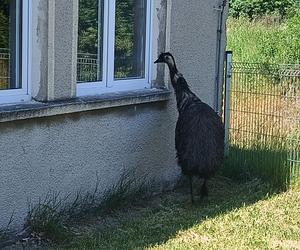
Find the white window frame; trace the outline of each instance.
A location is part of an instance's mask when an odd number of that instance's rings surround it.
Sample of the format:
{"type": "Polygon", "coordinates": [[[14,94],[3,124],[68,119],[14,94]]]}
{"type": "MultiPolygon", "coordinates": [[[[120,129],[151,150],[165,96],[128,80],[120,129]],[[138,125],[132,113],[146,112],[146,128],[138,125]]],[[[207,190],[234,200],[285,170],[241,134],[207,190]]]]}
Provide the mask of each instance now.
{"type": "Polygon", "coordinates": [[[21,54],[22,52],[22,58],[21,67],[22,76],[19,83],[22,87],[19,89],[14,89],[0,90],[0,104],[14,103],[23,102],[31,100],[30,92],[29,79],[30,59],[29,61],[30,49],[30,45],[29,38],[31,33],[30,26],[31,21],[30,18],[30,11],[31,9],[30,0],[17,0],[22,2],[22,25],[22,34],[16,34],[18,35],[22,35],[21,45],[22,47],[21,54]]]}
{"type": "Polygon", "coordinates": [[[114,63],[115,41],[115,12],[116,0],[104,0],[103,23],[104,21],[103,32],[103,63],[102,61],[103,70],[102,81],[82,83],[77,83],[77,96],[98,95],[96,94],[110,93],[114,92],[135,90],[142,89],[147,89],[151,88],[151,78],[150,80],[151,72],[150,62],[151,58],[152,38],[151,34],[152,28],[152,19],[153,7],[152,0],[147,0],[146,21],[146,30],[145,53],[145,74],[144,78],[134,79],[126,79],[114,80],[114,63]]]}

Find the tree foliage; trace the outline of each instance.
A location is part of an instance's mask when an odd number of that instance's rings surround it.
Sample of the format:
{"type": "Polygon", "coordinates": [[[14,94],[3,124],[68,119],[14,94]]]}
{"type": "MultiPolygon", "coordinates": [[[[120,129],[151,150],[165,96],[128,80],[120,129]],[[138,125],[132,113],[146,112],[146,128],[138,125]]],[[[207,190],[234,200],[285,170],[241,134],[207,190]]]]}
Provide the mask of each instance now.
{"type": "Polygon", "coordinates": [[[78,44],[79,52],[91,53],[92,54],[97,54],[98,34],[98,0],[80,0],[79,3],[79,12],[78,35],[78,44]]]}
{"type": "MultiPolygon", "coordinates": [[[[137,6],[141,0],[117,0],[115,8],[115,31],[110,30],[107,32],[115,32],[115,47],[114,45],[115,53],[115,75],[117,78],[121,78],[130,74],[130,72],[134,70],[133,64],[135,43],[137,38],[135,37],[136,25],[139,25],[136,14],[139,10],[137,6]]],[[[101,13],[98,13],[99,9],[99,3],[101,4],[104,2],[100,0],[79,0],[79,25],[78,48],[79,53],[87,53],[97,55],[98,50],[98,46],[102,46],[103,42],[103,27],[104,21],[101,13]]]]}
{"type": "Polygon", "coordinates": [[[242,16],[245,17],[252,19],[258,16],[262,16],[268,14],[274,14],[274,13],[278,14],[282,17],[286,16],[290,9],[298,3],[299,3],[299,0],[230,0],[230,15],[233,17],[237,18],[242,16]]]}
{"type": "Polygon", "coordinates": [[[9,46],[9,0],[1,0],[0,3],[0,48],[8,48],[9,46]]]}
{"type": "Polygon", "coordinates": [[[294,62],[300,64],[300,9],[298,9],[288,21],[287,23],[287,27],[285,37],[285,45],[286,49],[288,52],[286,56],[291,59],[290,60],[289,62],[294,62]]]}
{"type": "Polygon", "coordinates": [[[129,0],[125,1],[116,1],[116,46],[117,52],[121,55],[127,54],[128,52],[133,50],[134,22],[134,0],[129,0]]]}
{"type": "MultiPolygon", "coordinates": [[[[79,3],[79,28],[78,26],[79,34],[78,43],[79,51],[86,53],[97,54],[98,39],[102,39],[102,34],[101,29],[98,35],[98,24],[102,30],[103,21],[101,20],[98,21],[98,4],[99,0],[80,0],[79,3]]],[[[133,49],[133,35],[134,13],[133,11],[134,7],[134,0],[128,0],[124,1],[116,1],[116,36],[115,40],[116,44],[116,52],[122,54],[127,53],[133,49]]]]}
{"type": "Polygon", "coordinates": [[[227,25],[228,29],[228,50],[232,50],[234,53],[234,61],[246,62],[288,64],[300,64],[300,9],[296,9],[292,16],[288,18],[283,22],[276,22],[272,23],[267,17],[262,18],[252,21],[247,18],[242,17],[238,19],[233,18],[229,18],[227,25]]]}

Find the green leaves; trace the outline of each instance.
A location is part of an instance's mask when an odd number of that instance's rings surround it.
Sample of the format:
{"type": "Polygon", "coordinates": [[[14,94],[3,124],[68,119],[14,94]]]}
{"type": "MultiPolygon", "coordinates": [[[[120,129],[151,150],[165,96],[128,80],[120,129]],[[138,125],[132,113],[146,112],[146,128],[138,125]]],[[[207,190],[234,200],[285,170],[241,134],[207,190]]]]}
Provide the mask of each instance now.
{"type": "MultiPolygon", "coordinates": [[[[79,12],[78,35],[78,47],[80,52],[90,53],[93,54],[97,54],[98,32],[98,0],[80,0],[79,3],[79,12]]],[[[100,33],[102,36],[101,32],[100,33]]]]}
{"type": "Polygon", "coordinates": [[[0,48],[8,48],[9,46],[9,7],[8,0],[6,0],[0,2],[0,48]]]}
{"type": "Polygon", "coordinates": [[[292,62],[300,63],[300,14],[300,10],[298,10],[298,11],[294,16],[289,19],[287,23],[287,27],[285,37],[285,45],[288,46],[287,49],[288,53],[289,61],[292,62]]]}
{"type": "MultiPolygon", "coordinates": [[[[103,20],[98,20],[98,0],[79,0],[79,25],[78,29],[79,34],[78,47],[80,52],[95,54],[97,54],[98,39],[102,39],[102,31],[98,32],[98,22],[100,22],[100,27],[103,26],[103,20]]],[[[133,50],[133,31],[134,17],[133,13],[134,5],[134,0],[127,0],[125,1],[116,1],[116,44],[117,52],[122,54],[129,51],[132,52],[133,50]]]]}
{"type": "Polygon", "coordinates": [[[236,18],[241,17],[247,17],[251,19],[262,16],[266,14],[274,14],[274,13],[278,14],[282,17],[284,17],[288,14],[289,10],[290,9],[298,3],[298,1],[296,0],[241,0],[231,0],[230,3],[230,14],[231,16],[236,18]]]}
{"type": "Polygon", "coordinates": [[[295,64],[300,63],[300,9],[296,9],[292,16],[291,16],[283,22],[278,22],[271,16],[265,16],[254,21],[247,18],[240,17],[239,19],[229,18],[227,25],[228,29],[228,49],[234,51],[234,57],[235,61],[241,61],[261,63],[266,63],[295,64]]]}

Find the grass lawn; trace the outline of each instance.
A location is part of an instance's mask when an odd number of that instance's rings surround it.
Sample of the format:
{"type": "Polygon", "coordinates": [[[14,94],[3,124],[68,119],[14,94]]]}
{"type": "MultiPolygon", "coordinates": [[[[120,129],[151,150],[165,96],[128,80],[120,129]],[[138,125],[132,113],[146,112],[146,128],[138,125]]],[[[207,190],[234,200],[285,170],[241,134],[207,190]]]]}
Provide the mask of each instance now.
{"type": "Polygon", "coordinates": [[[198,200],[195,205],[191,205],[188,189],[183,188],[146,201],[140,201],[108,216],[95,218],[75,228],[79,235],[73,239],[71,244],[63,246],[56,246],[60,248],[85,249],[300,249],[300,191],[293,190],[283,193],[270,193],[270,188],[266,185],[257,180],[245,183],[235,183],[227,179],[217,178],[209,182],[210,194],[209,199],[201,202],[198,200]]]}

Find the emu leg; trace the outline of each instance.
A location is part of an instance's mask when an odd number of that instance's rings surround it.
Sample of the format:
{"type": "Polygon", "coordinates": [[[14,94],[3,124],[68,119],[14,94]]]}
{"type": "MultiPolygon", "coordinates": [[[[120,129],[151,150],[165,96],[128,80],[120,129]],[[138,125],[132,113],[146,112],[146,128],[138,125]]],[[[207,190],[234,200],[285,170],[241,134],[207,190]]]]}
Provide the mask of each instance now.
{"type": "Polygon", "coordinates": [[[192,186],[193,182],[192,184],[193,178],[192,180],[192,175],[189,175],[190,184],[190,188],[191,200],[192,204],[194,204],[193,189],[193,184],[192,186]]]}
{"type": "Polygon", "coordinates": [[[204,180],[203,184],[201,188],[200,195],[201,200],[205,197],[209,196],[208,195],[208,190],[206,185],[207,179],[204,179],[204,180]]]}

